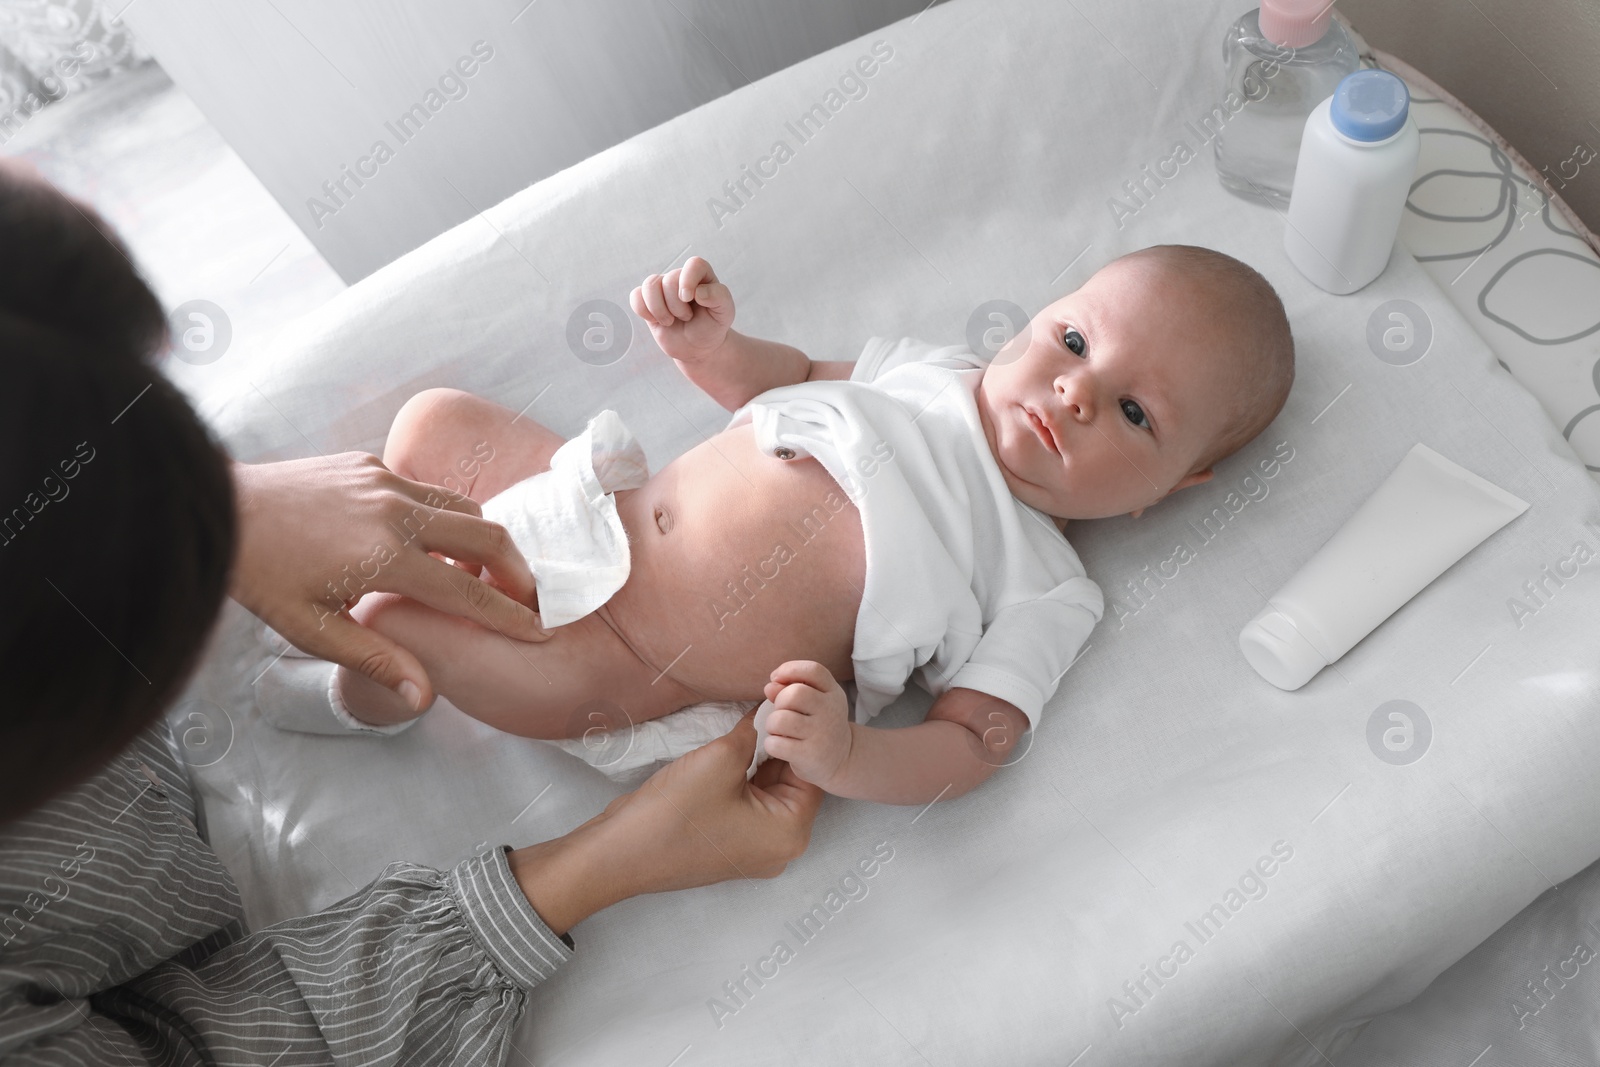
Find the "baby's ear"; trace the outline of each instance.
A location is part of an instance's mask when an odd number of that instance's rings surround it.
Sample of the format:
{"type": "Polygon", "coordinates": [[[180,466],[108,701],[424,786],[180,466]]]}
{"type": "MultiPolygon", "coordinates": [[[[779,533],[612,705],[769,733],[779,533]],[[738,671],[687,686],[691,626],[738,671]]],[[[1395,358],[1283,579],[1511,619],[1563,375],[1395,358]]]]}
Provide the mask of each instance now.
{"type": "MultiPolygon", "coordinates": [[[[1175,485],[1160,499],[1164,499],[1179,490],[1209,481],[1214,475],[1214,468],[1209,467],[1202,471],[1193,472],[1187,475],[1175,485]]],[[[1137,519],[1141,516],[1148,505],[1139,508],[1129,513],[1130,517],[1137,519]]]]}
{"type": "Polygon", "coordinates": [[[1169,491],[1169,494],[1178,490],[1209,481],[1214,475],[1214,468],[1209,467],[1201,471],[1193,472],[1187,475],[1169,491]]]}

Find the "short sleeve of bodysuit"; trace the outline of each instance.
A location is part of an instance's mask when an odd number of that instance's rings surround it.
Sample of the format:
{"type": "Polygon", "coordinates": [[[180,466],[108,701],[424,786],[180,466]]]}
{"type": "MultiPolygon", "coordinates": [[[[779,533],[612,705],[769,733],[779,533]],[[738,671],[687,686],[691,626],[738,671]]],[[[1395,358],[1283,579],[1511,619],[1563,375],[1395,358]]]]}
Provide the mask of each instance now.
{"type": "Polygon", "coordinates": [[[1027,714],[1031,723],[1037,723],[1042,709],[1084,645],[1105,610],[1100,587],[1085,576],[1074,576],[1035,599],[1018,602],[1001,609],[986,626],[976,647],[950,680],[950,686],[976,690],[1007,701],[1027,714]]]}

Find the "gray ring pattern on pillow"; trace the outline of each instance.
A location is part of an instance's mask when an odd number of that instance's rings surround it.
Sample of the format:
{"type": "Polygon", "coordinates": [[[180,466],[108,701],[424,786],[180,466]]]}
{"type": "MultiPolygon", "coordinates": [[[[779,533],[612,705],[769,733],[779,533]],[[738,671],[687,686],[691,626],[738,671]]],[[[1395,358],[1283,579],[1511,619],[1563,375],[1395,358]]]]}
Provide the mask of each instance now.
{"type": "Polygon", "coordinates": [[[1402,75],[1414,89],[1412,101],[1422,138],[1421,157],[1401,228],[1401,240],[1487,342],[1503,368],[1539,398],[1553,424],[1600,481],[1600,362],[1591,340],[1600,330],[1600,257],[1582,232],[1562,224],[1567,212],[1553,183],[1540,181],[1525,162],[1476,129],[1482,122],[1406,65],[1380,53],[1380,65],[1402,75]]]}

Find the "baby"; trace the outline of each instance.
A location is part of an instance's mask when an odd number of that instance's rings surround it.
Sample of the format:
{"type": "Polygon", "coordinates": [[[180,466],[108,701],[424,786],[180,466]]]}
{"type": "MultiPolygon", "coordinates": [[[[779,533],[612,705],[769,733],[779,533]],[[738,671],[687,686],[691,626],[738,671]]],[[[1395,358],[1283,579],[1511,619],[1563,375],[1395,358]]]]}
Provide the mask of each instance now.
{"type": "MultiPolygon", "coordinates": [[[[573,737],[595,722],[616,729],[707,700],[771,701],[766,751],[829,793],[887,803],[921,804],[968,791],[1000,766],[1033,723],[1103,613],[1103,598],[1065,537],[1067,521],[1140,513],[1172,492],[1210,480],[1214,465],[1254,438],[1281,411],[1293,379],[1293,340],[1280,300],[1259,273],[1227,255],[1194,246],[1154,246],[1119,258],[1040,313],[990,361],[963,347],[871,339],[857,362],[814,361],[793,347],[733,332],[734,301],[701,257],[635,288],[630,303],[686,377],[734,414],[729,425],[637,485],[611,493],[632,560],[624,582],[603,605],[534,642],[522,642],[391,594],[367,595],[352,614],[416,653],[445,697],[466,713],[512,734],[541,738],[573,737]],[[936,698],[923,723],[895,730],[866,725],[914,676],[936,698]],[[855,683],[855,722],[842,683],[855,683]]],[[[561,437],[501,406],[456,390],[432,389],[411,399],[395,418],[383,459],[397,474],[431,484],[460,484],[456,459],[493,449],[464,490],[481,503],[548,467],[561,437]]],[[[361,674],[340,669],[334,690],[347,711],[368,724],[399,724],[420,714],[361,674]]]]}

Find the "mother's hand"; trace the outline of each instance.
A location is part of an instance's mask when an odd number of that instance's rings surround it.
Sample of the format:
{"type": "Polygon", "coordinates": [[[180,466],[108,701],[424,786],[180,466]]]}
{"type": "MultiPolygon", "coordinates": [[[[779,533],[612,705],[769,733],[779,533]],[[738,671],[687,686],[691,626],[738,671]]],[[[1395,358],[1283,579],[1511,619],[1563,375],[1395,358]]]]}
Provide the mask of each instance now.
{"type": "Polygon", "coordinates": [[[400,478],[370,454],[353,452],[333,456],[265,464],[232,466],[239,510],[239,545],[230,594],[301,650],[358,671],[398,693],[420,711],[435,698],[430,680],[416,657],[390,639],[355,622],[346,610],[366,592],[396,592],[517,639],[539,641],[549,636],[528,604],[535,601],[535,582],[527,564],[502,526],[483,520],[477,503],[445,489],[400,478]],[[496,585],[430,555],[432,551],[486,570],[496,585]]]}
{"type": "Polygon", "coordinates": [[[746,714],[729,733],[665,766],[632,792],[614,799],[603,812],[563,837],[518,850],[511,855],[511,870],[540,917],[558,934],[602,908],[637,895],[706,885],[738,877],[773,878],[805,850],[824,793],[798,777],[784,761],[769,758],[749,782],[745,777],[755,745],[753,714],[746,714]]]}

